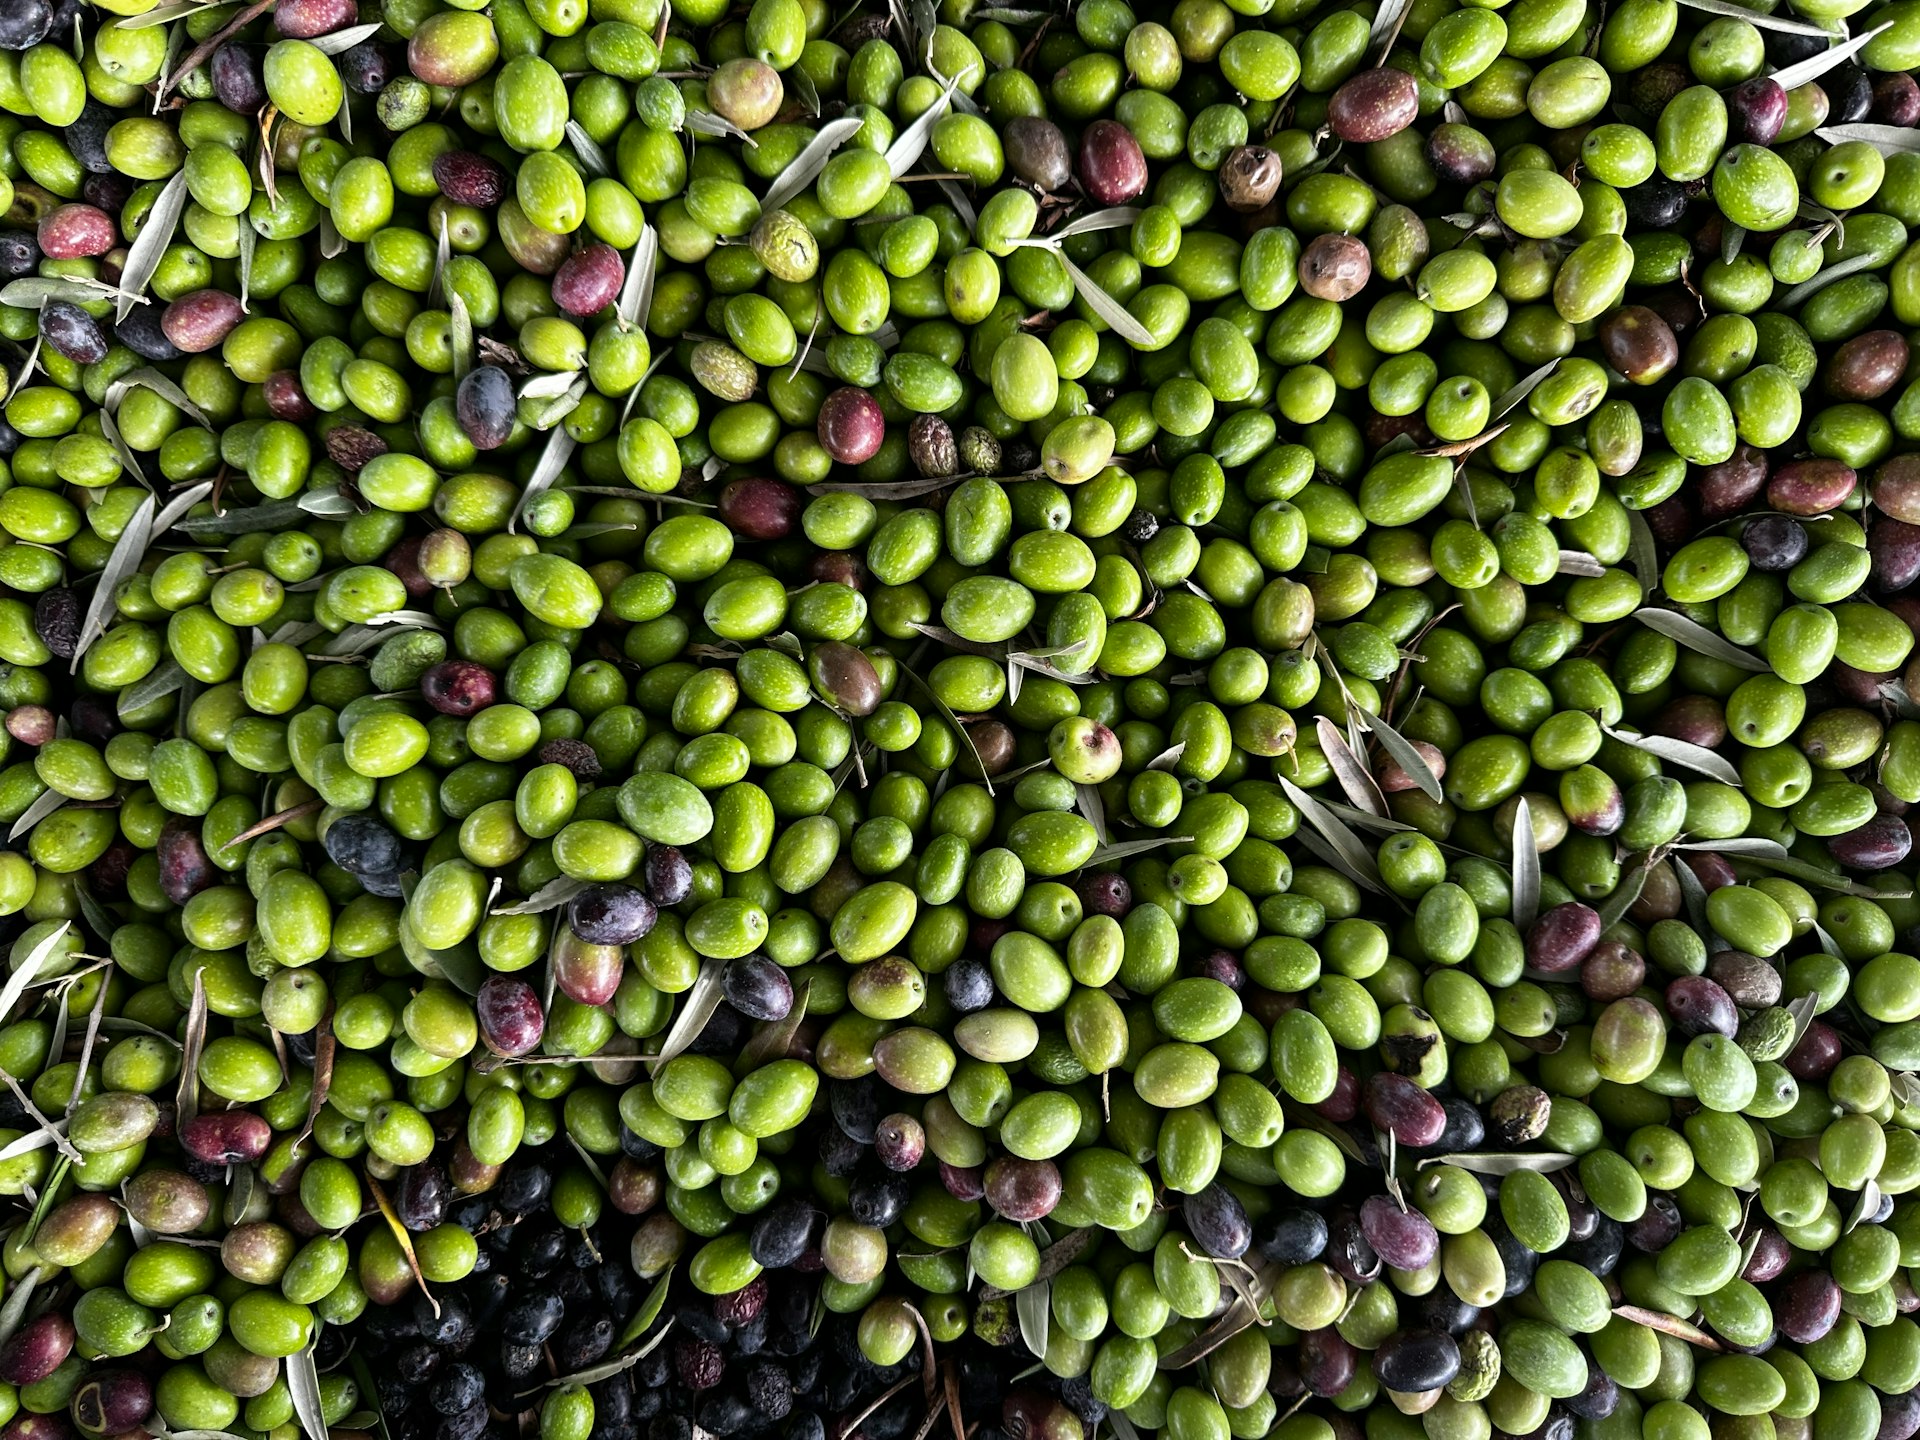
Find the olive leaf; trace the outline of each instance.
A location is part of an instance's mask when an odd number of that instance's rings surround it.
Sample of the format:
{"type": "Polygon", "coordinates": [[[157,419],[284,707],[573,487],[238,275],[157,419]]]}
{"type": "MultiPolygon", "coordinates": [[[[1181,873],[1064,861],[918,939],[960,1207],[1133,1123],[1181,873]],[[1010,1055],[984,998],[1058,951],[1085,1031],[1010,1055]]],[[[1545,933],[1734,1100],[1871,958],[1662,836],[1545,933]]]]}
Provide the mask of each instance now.
{"type": "Polygon", "coordinates": [[[459,292],[449,289],[447,293],[449,312],[450,345],[453,378],[457,384],[470,373],[474,364],[475,336],[470,312],[459,292]]]}
{"type": "Polygon", "coordinates": [[[1726,1347],[1716,1338],[1685,1320],[1665,1313],[1630,1305],[1618,1305],[1611,1310],[1614,1315],[1713,1352],[1723,1353],[1726,1347]]]}
{"type": "Polygon", "coordinates": [[[10,400],[24,389],[38,364],[43,338],[36,332],[34,342],[7,390],[5,398],[10,400]]]}
{"type": "Polygon", "coordinates": [[[1522,932],[1533,924],[1538,915],[1542,880],[1539,847],[1529,801],[1522,795],[1517,802],[1513,825],[1512,848],[1512,890],[1511,911],[1513,922],[1522,932]]]}
{"type": "Polygon", "coordinates": [[[1416,747],[1378,715],[1350,702],[1349,712],[1358,715],[1368,733],[1373,735],[1394,762],[1422,792],[1437,803],[1444,799],[1441,784],[1427,760],[1416,747]]]}
{"type": "Polygon", "coordinates": [[[1110,844],[1110,838],[1103,800],[1097,786],[1081,783],[1076,785],[1076,808],[1093,828],[1099,845],[1110,844]]]}
{"type": "Polygon", "coordinates": [[[821,172],[834,152],[862,128],[862,117],[849,115],[831,121],[820,127],[811,140],[771,183],[761,201],[763,214],[776,210],[805,189],[821,172]]]}
{"type": "Polygon", "coordinates": [[[209,1006],[205,986],[205,976],[203,967],[194,971],[191,997],[183,1033],[182,1058],[176,1094],[176,1112],[178,1125],[184,1126],[199,1114],[200,1082],[197,1071],[206,1038],[209,1006]]]}
{"type": "Polygon", "coordinates": [[[1323,806],[1320,801],[1282,774],[1277,777],[1283,792],[1312,828],[1338,858],[1336,864],[1359,884],[1378,893],[1384,893],[1372,853],[1352,830],[1323,806]]]}
{"type": "Polygon", "coordinates": [[[345,251],[347,241],[339,233],[328,212],[322,211],[319,218],[319,248],[322,258],[328,259],[336,258],[345,251]]]}
{"type": "MultiPolygon", "coordinates": [[[[137,571],[152,543],[182,519],[190,509],[212,494],[213,481],[200,481],[171,496],[164,508],[157,511],[158,498],[151,494],[145,497],[121,533],[98,578],[76,641],[69,673],[75,673],[87,649],[104,633],[120,586],[137,571]]],[[[103,434],[109,423],[110,407],[101,411],[103,434]]]]}
{"type": "Polygon", "coordinates": [[[577,156],[588,173],[588,179],[610,177],[613,172],[612,165],[603,149],[577,120],[569,120],[565,127],[565,133],[577,156]]]}
{"type": "Polygon", "coordinates": [[[1860,898],[1875,899],[1907,899],[1913,894],[1912,889],[1889,891],[1853,880],[1797,858],[1762,854],[1749,854],[1744,857],[1748,861],[1777,871],[1807,884],[1860,898]]]}
{"type": "Polygon", "coordinates": [[[317,1349],[324,1323],[316,1317],[312,1329],[312,1338],[307,1346],[286,1360],[286,1377],[294,1408],[301,1429],[310,1440],[328,1440],[316,1360],[317,1349]]]}
{"type": "Polygon", "coordinates": [[[1490,413],[1489,424],[1500,421],[1555,371],[1560,363],[1560,358],[1554,358],[1531,372],[1501,394],[1494,402],[1490,413]]]}
{"type": "Polygon", "coordinates": [[[1015,1310],[1022,1341],[1035,1357],[1045,1357],[1050,1325],[1050,1282],[1037,1282],[1020,1290],[1014,1297],[1015,1310]]]}
{"type": "MultiPolygon", "coordinates": [[[[650,309],[658,256],[658,232],[649,224],[644,224],[629,260],[621,291],[616,301],[616,314],[623,327],[643,326],[650,309]]],[[[649,371],[660,362],[656,357],[649,371]]]]}
{"type": "Polygon", "coordinates": [[[1881,1190],[1874,1178],[1868,1177],[1860,1188],[1858,1200],[1847,1221],[1842,1234],[1849,1233],[1863,1223],[1870,1221],[1878,1211],[1882,1202],[1881,1190]]]}
{"type": "Polygon", "coordinates": [[[24,1320],[34,1293],[40,1284],[58,1273],[53,1267],[35,1265],[22,1277],[8,1295],[4,1306],[0,1306],[0,1345],[4,1345],[14,1334],[24,1320]]]}
{"type": "Polygon", "coordinates": [[[1605,576],[1607,567],[1588,552],[1569,549],[1560,549],[1556,575],[1593,578],[1605,576]]]}
{"type": "Polygon", "coordinates": [[[1875,147],[1884,155],[1920,152],[1920,130],[1902,126],[1866,123],[1850,123],[1817,128],[1814,134],[1834,145],[1849,141],[1863,141],[1875,147]]]}
{"type": "Polygon", "coordinates": [[[1167,845],[1190,843],[1196,838],[1191,835],[1160,836],[1134,841],[1121,842],[1097,848],[1089,857],[1084,868],[1094,868],[1112,861],[1148,852],[1167,845]]]}
{"type": "Polygon", "coordinates": [[[306,514],[322,518],[348,518],[358,513],[358,509],[349,498],[335,489],[310,491],[301,495],[297,501],[298,508],[306,514]]]}
{"type": "MultiPolygon", "coordinates": [[[[969,234],[973,233],[977,225],[977,212],[957,182],[942,175],[937,183],[963,221],[969,234]]],[[[956,91],[956,97],[962,92],[956,91]]]]}
{"type": "Polygon", "coordinates": [[[1644,607],[1632,613],[1632,618],[1688,648],[1705,655],[1756,673],[1767,673],[1771,668],[1766,661],[1741,648],[1686,616],[1674,611],[1652,607],[1644,607]]]}
{"type": "MultiPolygon", "coordinates": [[[[57,300],[80,304],[94,303],[105,299],[126,297],[129,293],[114,285],[81,277],[56,277],[28,276],[10,282],[0,290],[0,304],[24,309],[39,310],[49,301],[57,300]]],[[[135,297],[134,303],[147,303],[144,297],[135,297]]]]}
{"type": "Polygon", "coordinates": [[[1506,1153],[1465,1152],[1441,1156],[1421,1158],[1416,1167],[1423,1170],[1435,1165],[1445,1165],[1484,1175],[1499,1177],[1525,1170],[1545,1174],[1564,1170],[1577,1163],[1577,1157],[1571,1154],[1547,1152],[1522,1152],[1506,1153]]]}
{"type": "Polygon", "coordinates": [[[1144,210],[1135,206],[1119,206],[1105,209],[1082,216],[1052,232],[1046,239],[1050,246],[1057,248],[1057,243],[1071,236],[1097,231],[1129,227],[1144,214],[1144,210]]]}
{"type": "Polygon", "coordinates": [[[1734,3],[1729,0],[1678,0],[1683,6],[1725,18],[1743,20],[1758,28],[1775,30],[1779,32],[1831,38],[1834,32],[1829,28],[1760,11],[1749,5],[1734,3]]]}
{"type": "Polygon", "coordinates": [[[968,727],[961,722],[956,714],[927,681],[913,667],[901,662],[899,668],[930,700],[941,717],[964,745],[982,779],[990,797],[997,795],[993,776],[989,775],[968,727]]]}
{"type": "Polygon", "coordinates": [[[120,693],[116,701],[116,711],[120,718],[124,719],[167,695],[183,688],[187,679],[184,669],[175,660],[168,658],[120,693]]]}
{"type": "Polygon", "coordinates": [[[445,269],[451,258],[450,223],[447,212],[443,210],[440,216],[439,232],[436,243],[435,259],[427,295],[427,305],[436,307],[442,299],[445,269]]]}
{"type": "Polygon", "coordinates": [[[1366,766],[1329,718],[1321,715],[1315,723],[1320,745],[1340,786],[1356,807],[1382,818],[1387,817],[1384,797],[1366,766]]]}
{"type": "Polygon", "coordinates": [[[1689,923],[1696,932],[1706,939],[1710,951],[1725,948],[1724,942],[1717,947],[1713,942],[1719,938],[1707,924],[1705,907],[1706,893],[1698,876],[1686,862],[1678,861],[1672,867],[1680,888],[1689,923]]]}
{"type": "Polygon", "coordinates": [[[1627,513],[1629,533],[1629,562],[1643,594],[1649,596],[1655,593],[1660,580],[1656,542],[1644,513],[1637,509],[1629,509],[1627,513]]]}
{"type": "Polygon", "coordinates": [[[1652,859],[1649,854],[1643,853],[1634,857],[1634,861],[1623,873],[1613,892],[1598,910],[1603,932],[1619,922],[1637,901],[1643,892],[1651,869],[1652,859]]]}
{"type": "MultiPolygon", "coordinates": [[[[1824,267],[1816,276],[1795,286],[1777,298],[1771,308],[1783,312],[1791,310],[1829,285],[1856,273],[1877,268],[1886,263],[1885,258],[1874,251],[1868,251],[1824,267]]],[[[1904,147],[1890,147],[1874,142],[1885,153],[1900,153],[1904,151],[1920,151],[1920,144],[1904,147]]],[[[1920,138],[1920,131],[1909,131],[1904,133],[1920,138]]]]}
{"type": "Polygon", "coordinates": [[[114,449],[123,469],[134,476],[144,485],[149,484],[137,457],[120,432],[114,412],[103,407],[99,413],[98,418],[102,433],[114,449]]]}
{"type": "Polygon", "coordinates": [[[1072,280],[1079,297],[1119,335],[1137,348],[1154,349],[1158,343],[1152,333],[1123,306],[1094,281],[1063,251],[1056,251],[1057,258],[1072,280]]]}
{"type": "Polygon", "coordinates": [[[59,1146],[67,1135],[68,1121],[64,1117],[43,1128],[27,1132],[0,1148],[0,1161],[9,1160],[49,1146],[59,1146]]]}
{"type": "Polygon", "coordinates": [[[239,300],[243,313],[249,313],[250,292],[257,239],[257,233],[250,223],[238,227],[238,258],[239,300]]]}
{"type": "Polygon", "coordinates": [[[941,96],[896,137],[884,154],[892,176],[896,181],[906,175],[919,160],[929,142],[932,128],[948,111],[960,77],[956,76],[945,82],[941,96]]]}
{"type": "Polygon", "coordinates": [[[1372,22],[1367,43],[1367,51],[1374,56],[1374,64],[1383,63],[1400,33],[1413,7],[1413,0],[1387,0],[1379,8],[1372,22]]]}
{"type": "Polygon", "coordinates": [[[272,532],[296,526],[303,522],[307,513],[295,500],[278,500],[254,507],[229,510],[224,513],[190,517],[179,522],[179,527],[193,535],[230,535],[272,532]]]}
{"type": "Polygon", "coordinates": [[[372,1174],[363,1177],[376,1206],[387,1223],[402,1252],[415,1281],[426,1298],[436,1319],[442,1314],[440,1304],[430,1291],[418,1261],[411,1234],[401,1222],[384,1190],[372,1174]]]}
{"type": "Polygon", "coordinates": [[[312,39],[309,43],[328,56],[336,56],[373,37],[381,28],[381,22],[373,22],[353,26],[312,39]]]}
{"type": "Polygon", "coordinates": [[[174,0],[174,3],[162,4],[137,16],[115,20],[115,29],[121,31],[151,28],[168,24],[175,20],[185,18],[206,9],[217,8],[230,0],[174,0]]]}
{"type": "Polygon", "coordinates": [[[13,841],[28,833],[41,821],[68,803],[69,798],[50,788],[42,792],[14,823],[8,834],[8,841],[13,841]]]}
{"type": "Polygon", "coordinates": [[[1602,725],[1603,733],[1625,745],[1656,756],[1662,760],[1709,776],[1723,783],[1736,786],[1741,784],[1738,770],[1727,760],[1713,751],[1689,742],[1666,736],[1639,734],[1602,725]]]}
{"type": "Polygon", "coordinates": [[[1146,769],[1172,772],[1185,752],[1188,742],[1183,740],[1176,743],[1161,752],[1148,762],[1146,769]]]}
{"type": "MultiPolygon", "coordinates": [[[[615,1349],[623,1349],[644,1334],[664,1309],[673,1275],[677,1266],[670,1266],[659,1277],[621,1334],[615,1349]]],[[[663,1328],[662,1337],[667,1332],[663,1328]]]]}
{"type": "Polygon", "coordinates": [[[517,392],[517,398],[523,400],[545,399],[563,395],[578,380],[581,371],[572,371],[539,373],[523,382],[517,392]]]}
{"type": "Polygon", "coordinates": [[[530,501],[551,486],[559,477],[571,456],[577,442],[564,426],[555,426],[548,434],[548,439],[540,458],[521,495],[510,518],[508,532],[514,534],[518,522],[530,501]]]}
{"type": "Polygon", "coordinates": [[[1874,39],[1895,23],[1888,19],[1874,28],[1820,53],[1776,71],[1770,77],[1786,92],[1811,82],[1849,60],[1874,39]]]}
{"type": "Polygon", "coordinates": [[[491,910],[490,914],[497,916],[536,914],[560,908],[587,887],[588,882],[562,876],[540,887],[530,898],[491,910]]]}
{"type": "Polygon", "coordinates": [[[685,994],[674,1022],[657,1054],[640,1057],[656,1067],[663,1065],[684,1052],[704,1031],[723,999],[721,982],[725,963],[706,958],[694,983],[685,994]]]}
{"type": "Polygon", "coordinates": [[[687,111],[684,121],[684,128],[696,135],[706,135],[711,137],[738,139],[753,148],[758,148],[758,142],[744,130],[729,120],[709,111],[695,109],[687,111]]]}
{"type": "Polygon", "coordinates": [[[1141,1440],[1139,1432],[1120,1409],[1109,1409],[1107,1420],[1112,1427],[1117,1440],[1141,1440]]]}
{"type": "MultiPolygon", "coordinates": [[[[109,386],[104,402],[104,408],[117,411],[127,391],[133,388],[144,388],[154,392],[204,427],[210,427],[212,423],[204,411],[177,383],[152,367],[140,367],[123,375],[109,386]]],[[[211,494],[211,482],[207,482],[207,493],[211,494]]]]}
{"type": "MultiPolygon", "coordinates": [[[[145,214],[138,233],[129,248],[120,279],[121,294],[115,299],[116,319],[125,320],[140,297],[144,297],[160,260],[172,242],[190,196],[187,185],[187,173],[183,168],[167,182],[145,214]]],[[[241,230],[251,230],[251,226],[242,226],[241,230]]]]}
{"type": "Polygon", "coordinates": [[[64,922],[34,945],[23,958],[19,966],[0,989],[0,1018],[5,1016],[58,950],[62,941],[72,928],[70,920],[64,922]]]}

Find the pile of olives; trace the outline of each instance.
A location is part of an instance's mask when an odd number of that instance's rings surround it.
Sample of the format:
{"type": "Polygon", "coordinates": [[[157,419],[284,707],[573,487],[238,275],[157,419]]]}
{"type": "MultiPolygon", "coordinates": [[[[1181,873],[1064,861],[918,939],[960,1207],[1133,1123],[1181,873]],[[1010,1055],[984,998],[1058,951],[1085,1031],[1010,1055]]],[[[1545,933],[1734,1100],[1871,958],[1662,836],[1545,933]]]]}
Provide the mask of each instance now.
{"type": "Polygon", "coordinates": [[[870,0],[4,0],[0,14],[0,1163],[0,1440],[195,1433],[278,1440],[692,1440],[963,1440],[1911,1440],[1920,1430],[1920,706],[1920,82],[1920,0],[1045,0],[870,0]]]}

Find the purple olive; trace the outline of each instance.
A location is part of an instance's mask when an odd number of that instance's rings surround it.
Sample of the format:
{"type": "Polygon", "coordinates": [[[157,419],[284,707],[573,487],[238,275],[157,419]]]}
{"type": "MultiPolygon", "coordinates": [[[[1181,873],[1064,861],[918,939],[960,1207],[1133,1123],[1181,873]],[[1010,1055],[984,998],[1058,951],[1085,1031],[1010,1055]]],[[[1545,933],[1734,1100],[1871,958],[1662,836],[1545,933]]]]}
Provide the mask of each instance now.
{"type": "Polygon", "coordinates": [[[434,666],[421,677],[420,688],[429,705],[441,714],[465,718],[494,703],[497,682],[491,671],[473,661],[452,658],[434,666]]]}
{"type": "Polygon", "coordinates": [[[538,996],[531,985],[507,975],[492,975],[482,984],[475,998],[476,1015],[482,1041],[496,1056],[515,1057],[529,1053],[539,1045],[544,1033],[544,1016],[538,996]]]}
{"type": "Polygon", "coordinates": [[[0,1381],[16,1385],[32,1384],[44,1379],[58,1369],[72,1351],[76,1336],[70,1320],[59,1311],[51,1311],[23,1325],[0,1349],[0,1381]]]}
{"type": "Polygon", "coordinates": [[[209,60],[208,71],[215,98],[225,108],[237,114],[253,116],[269,102],[263,74],[263,49],[235,42],[221,45],[209,60]]]}
{"type": "Polygon", "coordinates": [[[817,423],[817,435],[821,445],[837,463],[849,465],[862,464],[877,454],[885,438],[886,421],[878,403],[868,391],[849,386],[836,391],[822,404],[817,423]]]}
{"type": "Polygon", "coordinates": [[[1000,1156],[987,1165],[983,1178],[985,1196],[988,1206],[1005,1219],[1020,1223],[1042,1220],[1051,1213],[1061,1198],[1063,1185],[1059,1169],[1049,1160],[1027,1160],[1012,1156],[1000,1156]]]}
{"type": "Polygon", "coordinates": [[[1403,70],[1384,66],[1362,71],[1343,82],[1328,101],[1325,121],[1339,139],[1348,143],[1376,143],[1387,139],[1413,124],[1419,113],[1419,88],[1414,76],[1403,70]]]}
{"type": "Polygon", "coordinates": [[[901,1173],[911,1171],[920,1164],[926,1149],[926,1134],[920,1122],[909,1114],[897,1113],[884,1118],[876,1125],[874,1144],[875,1155],[886,1169],[901,1173]]]}
{"type": "Polygon", "coordinates": [[[52,350],[78,364],[95,364],[106,356],[109,346],[98,322],[78,305],[63,300],[48,300],[39,312],[38,333],[52,350]]]}
{"type": "Polygon", "coordinates": [[[1853,494],[1858,482],[1857,473],[1843,462],[1835,459],[1809,458],[1790,462],[1774,472],[1767,485],[1767,501],[1772,508],[1802,517],[1818,516],[1837,510],[1853,494]]]}
{"type": "Polygon", "coordinates": [[[1427,1091],[1405,1077],[1381,1070],[1370,1077],[1365,1086],[1365,1107],[1368,1118],[1375,1127],[1392,1135],[1401,1146],[1425,1147],[1439,1140],[1446,1126],[1446,1113],[1440,1102],[1427,1091]]]}
{"type": "Polygon", "coordinates": [[[1827,841],[1827,849],[1833,858],[1849,868],[1867,871],[1888,870],[1902,863],[1913,848],[1913,834],[1908,821],[1899,815],[1878,814],[1855,829],[1827,841]]]}
{"type": "Polygon", "coordinates": [[[692,865],[679,849],[672,846],[656,845],[648,849],[642,872],[645,889],[650,899],[659,907],[672,906],[685,900],[691,894],[693,879],[692,865]]]}
{"type": "Polygon", "coordinates": [[[56,206],[39,220],[36,237],[40,250],[47,258],[59,260],[101,256],[113,249],[118,241],[117,227],[111,216],[94,206],[80,203],[68,203],[56,206]]]}
{"type": "Polygon", "coordinates": [[[1757,76],[1736,87],[1726,95],[1731,143],[1747,143],[1769,147],[1778,136],[1787,117],[1788,103],[1786,93],[1780,84],[1766,76],[1757,76]]]}
{"type": "Polygon", "coordinates": [[[458,384],[455,394],[455,414],[461,429],[477,449],[484,451],[496,449],[511,437],[516,423],[516,399],[513,381],[504,369],[493,365],[480,365],[469,372],[458,384]]]}
{"type": "Polygon", "coordinates": [[[243,1109],[224,1112],[200,1114],[179,1127],[178,1140],[182,1147],[195,1158],[209,1165],[227,1165],[252,1162],[265,1153],[273,1138],[271,1126],[261,1117],[243,1109]]]}
{"type": "Polygon", "coordinates": [[[727,1002],[744,1015],[754,1020],[777,1021],[785,1019],[791,1011],[794,1000],[793,986],[782,968],[765,955],[753,954],[728,961],[722,973],[722,992],[727,1002]]]}
{"type": "Polygon", "coordinates": [[[551,284],[552,299],[563,313],[579,318],[594,316],[612,304],[618,296],[625,277],[625,266],[618,252],[605,242],[594,241],[569,256],[554,274],[551,284]]]}
{"type": "Polygon", "coordinates": [[[1545,911],[1528,931],[1525,942],[1527,963],[1534,969],[1557,973],[1579,969],[1599,942],[1602,928],[1600,916],[1594,909],[1578,902],[1567,902],[1545,911]]]}
{"type": "Polygon", "coordinates": [[[1113,206],[1126,204],[1141,195],[1146,189],[1148,178],[1147,164],[1141,146],[1130,130],[1118,121],[1103,119],[1090,124],[1082,135],[1078,157],[1077,171],[1081,184],[1091,198],[1099,204],[1113,206]]]}
{"type": "Polygon", "coordinates": [[[163,826],[156,850],[162,892],[175,904],[184,904],[196,894],[213,886],[222,874],[211,862],[201,841],[199,827],[183,817],[172,817],[163,826]]]}
{"type": "Polygon", "coordinates": [[[512,178],[502,166],[493,160],[470,151],[453,150],[440,153],[431,163],[434,180],[443,195],[457,204],[479,209],[492,209],[512,190],[512,178]]]}
{"type": "Polygon", "coordinates": [[[1820,1270],[1810,1269],[1798,1273],[1785,1282],[1773,1305],[1775,1321],[1781,1335],[1797,1344],[1810,1344],[1824,1337],[1839,1320],[1842,1304],[1842,1292],[1832,1276],[1820,1270]]]}
{"type": "Polygon", "coordinates": [[[1713,1032],[1731,1039],[1738,1033],[1739,1015],[1732,999],[1718,983],[1703,976],[1681,976],[1668,984],[1664,998],[1669,1017],[1678,1032],[1689,1037],[1713,1032]]]}
{"type": "Polygon", "coordinates": [[[162,328],[168,340],[181,352],[189,354],[205,353],[219,346],[244,317],[238,296],[216,289],[202,289],[179,297],[168,305],[162,316],[162,328]]]}
{"type": "Polygon", "coordinates": [[[806,494],[796,485],[770,477],[742,477],[729,481],[722,489],[717,500],[719,518],[737,535],[750,540],[767,542],[785,539],[799,528],[801,515],[806,505],[806,494]]]}

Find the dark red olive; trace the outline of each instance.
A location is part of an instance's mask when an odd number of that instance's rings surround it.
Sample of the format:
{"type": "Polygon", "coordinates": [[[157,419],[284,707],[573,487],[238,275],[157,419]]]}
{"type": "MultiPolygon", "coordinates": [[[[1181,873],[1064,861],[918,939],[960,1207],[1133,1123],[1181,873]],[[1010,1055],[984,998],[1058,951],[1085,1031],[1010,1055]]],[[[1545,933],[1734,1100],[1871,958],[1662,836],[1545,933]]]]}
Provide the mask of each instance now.
{"type": "Polygon", "coordinates": [[[1409,127],[1419,114],[1419,90],[1414,75],[1391,66],[1362,70],[1342,83],[1327,102],[1326,120],[1334,135],[1348,143],[1378,143],[1409,127]]]}
{"type": "Polygon", "coordinates": [[[737,534],[750,540],[766,542],[785,539],[796,531],[807,502],[806,494],[796,485],[771,477],[743,477],[728,481],[717,498],[719,518],[737,534]]]}
{"type": "Polygon", "coordinates": [[[529,1053],[539,1045],[544,1033],[544,1016],[538,995],[530,985],[509,975],[492,975],[484,982],[475,996],[475,1008],[481,1038],[491,1052],[511,1058],[529,1053]]]}
{"type": "Polygon", "coordinates": [[[470,151],[454,150],[442,152],[432,161],[432,173],[441,193],[457,204],[480,209],[489,209],[499,204],[511,188],[513,179],[502,166],[493,160],[470,151]]]}
{"type": "Polygon", "coordinates": [[[1102,205],[1123,205],[1145,192],[1148,178],[1147,164],[1141,146],[1130,130],[1118,121],[1102,119],[1088,126],[1082,136],[1077,165],[1079,179],[1090,198],[1102,205]]]}
{"type": "Polygon", "coordinates": [[[1788,107],[1787,95],[1781,85],[1769,77],[1757,76],[1735,87],[1727,96],[1730,142],[1770,146],[1778,136],[1786,119],[1788,107]]]}
{"type": "Polygon", "coordinates": [[[848,386],[836,391],[822,404],[817,423],[817,435],[821,445],[836,462],[848,465],[862,464],[878,453],[886,435],[886,421],[878,403],[868,391],[848,386]]]}
{"type": "Polygon", "coordinates": [[[569,256],[554,274],[551,284],[552,299],[562,312],[580,318],[592,316],[612,305],[618,296],[625,277],[625,267],[620,254],[605,242],[595,241],[569,256]]]}
{"type": "Polygon", "coordinates": [[[33,1384],[54,1373],[71,1353],[76,1336],[70,1321],[62,1312],[50,1311],[23,1325],[0,1349],[0,1381],[15,1385],[33,1384]]]}
{"type": "Polygon", "coordinates": [[[1525,941],[1527,962],[1533,969],[1557,973],[1578,969],[1598,944],[1602,929],[1599,913],[1584,904],[1570,901],[1549,909],[1529,929],[1525,941]]]}
{"type": "Polygon", "coordinates": [[[460,717],[468,716],[493,704],[496,691],[496,679],[491,671],[475,662],[462,659],[450,659],[430,668],[421,678],[420,688],[429,705],[442,714],[460,717]]]}
{"type": "Polygon", "coordinates": [[[202,1113],[179,1127],[178,1139],[182,1147],[197,1159],[211,1165],[228,1165],[252,1162],[265,1153],[273,1138],[271,1126],[261,1117],[243,1109],[216,1113],[202,1113]]]}

